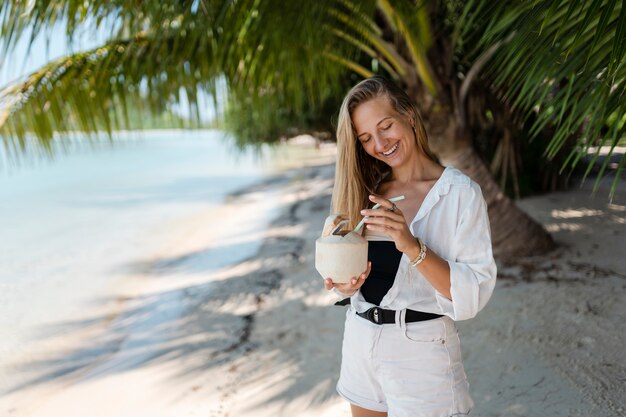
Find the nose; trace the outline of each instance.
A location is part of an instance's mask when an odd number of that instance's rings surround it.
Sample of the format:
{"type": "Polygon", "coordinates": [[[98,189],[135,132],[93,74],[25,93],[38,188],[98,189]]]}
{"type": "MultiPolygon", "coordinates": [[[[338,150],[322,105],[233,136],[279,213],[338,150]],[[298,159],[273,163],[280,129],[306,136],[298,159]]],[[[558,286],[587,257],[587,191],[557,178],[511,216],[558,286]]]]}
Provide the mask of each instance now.
{"type": "Polygon", "coordinates": [[[383,136],[379,135],[374,135],[372,139],[374,140],[375,144],[375,148],[376,152],[383,152],[386,150],[388,143],[388,139],[383,136]]]}

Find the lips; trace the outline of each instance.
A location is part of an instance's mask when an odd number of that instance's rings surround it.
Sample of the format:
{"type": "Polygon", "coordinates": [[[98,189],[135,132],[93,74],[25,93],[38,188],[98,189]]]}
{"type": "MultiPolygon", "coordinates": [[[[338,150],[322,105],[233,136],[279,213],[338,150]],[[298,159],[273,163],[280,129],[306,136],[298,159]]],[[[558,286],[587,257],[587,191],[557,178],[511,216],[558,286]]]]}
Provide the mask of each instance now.
{"type": "Polygon", "coordinates": [[[399,146],[399,142],[398,142],[386,152],[382,152],[380,153],[386,157],[392,156],[397,150],[399,146]]]}

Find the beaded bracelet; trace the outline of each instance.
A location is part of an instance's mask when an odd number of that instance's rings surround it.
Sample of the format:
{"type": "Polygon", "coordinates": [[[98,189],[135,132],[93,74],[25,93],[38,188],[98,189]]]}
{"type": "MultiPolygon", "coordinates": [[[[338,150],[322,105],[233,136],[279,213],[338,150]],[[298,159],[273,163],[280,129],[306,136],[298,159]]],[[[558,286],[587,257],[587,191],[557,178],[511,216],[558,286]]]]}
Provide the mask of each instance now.
{"type": "Polygon", "coordinates": [[[420,246],[420,251],[416,258],[415,259],[410,261],[410,267],[414,267],[418,265],[424,260],[426,256],[427,248],[425,244],[420,238],[416,238],[416,239],[420,246]]]}

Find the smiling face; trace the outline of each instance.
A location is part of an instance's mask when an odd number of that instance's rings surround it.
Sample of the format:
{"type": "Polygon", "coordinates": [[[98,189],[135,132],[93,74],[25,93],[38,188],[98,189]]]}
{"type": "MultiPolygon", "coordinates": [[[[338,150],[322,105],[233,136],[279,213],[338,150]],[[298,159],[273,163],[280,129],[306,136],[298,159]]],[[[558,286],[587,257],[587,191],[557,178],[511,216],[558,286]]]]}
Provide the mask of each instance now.
{"type": "Polygon", "coordinates": [[[417,160],[417,147],[414,130],[409,117],[396,112],[386,97],[382,96],[364,102],[354,109],[351,117],[355,132],[358,140],[367,154],[383,162],[393,168],[406,164],[412,163],[417,160]]]}

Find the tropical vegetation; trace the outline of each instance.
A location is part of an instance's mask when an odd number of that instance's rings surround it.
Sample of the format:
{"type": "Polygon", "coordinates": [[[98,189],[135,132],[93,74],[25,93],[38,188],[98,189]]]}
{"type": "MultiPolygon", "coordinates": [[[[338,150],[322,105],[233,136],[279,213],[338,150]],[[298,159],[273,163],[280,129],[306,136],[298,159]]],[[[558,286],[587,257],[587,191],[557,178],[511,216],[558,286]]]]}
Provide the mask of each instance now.
{"type": "MultiPolygon", "coordinates": [[[[199,94],[209,94],[222,110],[223,122],[241,143],[273,142],[285,134],[332,131],[332,118],[346,89],[360,78],[381,72],[400,83],[417,102],[427,126],[432,146],[442,163],[459,167],[480,183],[489,206],[494,244],[498,255],[513,256],[542,252],[552,247],[551,237],[504,194],[519,196],[524,171],[538,173],[552,181],[559,175],[579,166],[591,154],[584,173],[589,175],[603,146],[610,154],[626,135],[626,1],[523,0],[509,1],[322,0],[297,2],[272,0],[183,0],[166,2],[151,0],[51,0],[29,1],[11,0],[0,4],[0,46],[6,55],[26,33],[44,31],[58,21],[64,22],[70,40],[79,26],[89,24],[110,30],[110,40],[96,48],[62,57],[7,86],[0,93],[0,134],[5,145],[18,155],[30,139],[46,150],[57,133],[107,131],[135,127],[128,116],[130,108],[152,114],[167,112],[180,103],[189,103],[195,118],[200,120],[199,94]]],[[[617,165],[612,191],[616,192],[626,158],[622,156],[617,165]]],[[[599,167],[598,180],[607,172],[609,157],[599,167]]]]}

